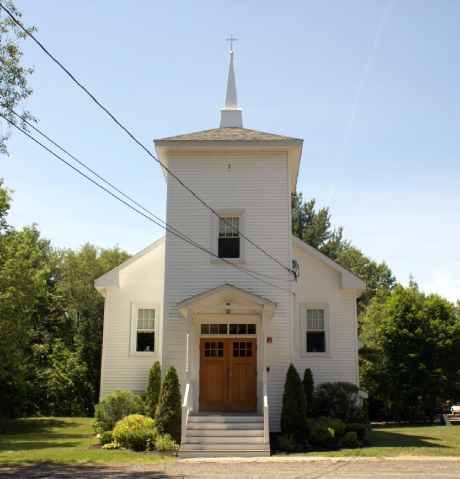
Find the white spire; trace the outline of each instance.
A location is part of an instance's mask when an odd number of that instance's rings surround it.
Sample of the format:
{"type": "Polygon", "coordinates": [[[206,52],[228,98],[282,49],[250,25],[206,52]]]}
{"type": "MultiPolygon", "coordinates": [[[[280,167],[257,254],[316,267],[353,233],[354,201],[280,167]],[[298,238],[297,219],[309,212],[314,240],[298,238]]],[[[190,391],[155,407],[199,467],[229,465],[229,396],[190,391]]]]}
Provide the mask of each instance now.
{"type": "MultiPolygon", "coordinates": [[[[242,109],[238,108],[237,103],[237,97],[233,57],[233,51],[230,51],[230,60],[228,78],[225,105],[223,109],[221,109],[221,118],[220,127],[232,127],[243,128],[242,115],[242,109]]],[[[229,41],[236,41],[233,37],[229,41]]]]}

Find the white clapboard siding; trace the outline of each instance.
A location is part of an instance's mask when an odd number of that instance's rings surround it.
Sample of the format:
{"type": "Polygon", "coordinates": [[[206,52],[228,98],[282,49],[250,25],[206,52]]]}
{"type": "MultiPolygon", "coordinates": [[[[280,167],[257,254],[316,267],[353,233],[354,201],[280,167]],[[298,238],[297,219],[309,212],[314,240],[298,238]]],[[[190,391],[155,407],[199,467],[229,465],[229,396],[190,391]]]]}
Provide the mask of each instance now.
{"type": "Polygon", "coordinates": [[[144,394],[149,370],[154,361],[160,360],[161,344],[161,316],[163,308],[164,282],[164,261],[165,247],[164,242],[154,250],[120,270],[120,288],[109,288],[106,293],[105,308],[103,348],[101,379],[101,397],[116,389],[128,389],[137,394],[144,394]],[[131,303],[147,302],[159,305],[160,317],[156,318],[156,353],[141,355],[132,355],[130,350],[131,340],[131,303]]]}
{"type": "MultiPolygon", "coordinates": [[[[269,282],[280,285],[286,292],[259,281],[237,270],[229,265],[212,263],[210,255],[201,252],[171,235],[167,234],[165,287],[163,363],[164,371],[171,363],[178,369],[180,381],[183,389],[185,378],[186,324],[177,307],[177,303],[223,284],[227,283],[277,303],[275,313],[267,328],[267,334],[277,340],[276,356],[267,358],[267,365],[271,367],[268,384],[271,422],[273,426],[279,424],[279,414],[281,399],[278,384],[284,381],[284,376],[290,361],[291,308],[290,275],[287,271],[251,244],[245,243],[245,267],[283,280],[279,281],[264,278],[269,282]]],[[[244,210],[245,235],[287,267],[291,265],[290,248],[290,183],[287,153],[265,154],[220,154],[213,155],[170,156],[168,166],[177,176],[186,180],[186,185],[215,210],[244,210]]],[[[212,248],[212,213],[200,203],[173,178],[169,178],[167,218],[168,223],[208,249],[212,248]]]]}

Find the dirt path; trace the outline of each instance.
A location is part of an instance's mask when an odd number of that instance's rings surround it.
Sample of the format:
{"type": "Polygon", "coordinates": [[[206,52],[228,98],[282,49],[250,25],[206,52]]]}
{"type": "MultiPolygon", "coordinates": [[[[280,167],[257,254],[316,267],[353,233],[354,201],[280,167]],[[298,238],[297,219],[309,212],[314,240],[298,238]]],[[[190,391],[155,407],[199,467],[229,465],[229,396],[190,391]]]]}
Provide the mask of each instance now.
{"type": "Polygon", "coordinates": [[[183,460],[168,464],[148,465],[92,466],[88,465],[74,466],[40,465],[5,467],[0,467],[0,478],[11,479],[168,479],[321,479],[339,478],[344,479],[380,479],[404,477],[408,479],[458,479],[460,475],[460,458],[406,458],[291,458],[241,459],[183,460]]]}

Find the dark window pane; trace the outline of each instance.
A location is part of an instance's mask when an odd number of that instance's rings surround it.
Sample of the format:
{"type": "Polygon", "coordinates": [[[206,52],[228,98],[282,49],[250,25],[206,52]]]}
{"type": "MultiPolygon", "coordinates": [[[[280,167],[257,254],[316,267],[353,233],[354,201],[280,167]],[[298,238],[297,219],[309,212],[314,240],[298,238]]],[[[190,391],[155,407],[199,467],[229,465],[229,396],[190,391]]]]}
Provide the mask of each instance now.
{"type": "Polygon", "coordinates": [[[211,346],[210,347],[211,343],[209,342],[205,342],[205,349],[209,349],[211,346]]]}
{"type": "Polygon", "coordinates": [[[210,324],[210,334],[218,334],[218,325],[216,324],[210,324]]]}
{"type": "Polygon", "coordinates": [[[201,327],[201,334],[209,334],[209,324],[202,324],[201,327]]]}
{"type": "Polygon", "coordinates": [[[240,258],[240,237],[235,238],[229,237],[231,238],[225,237],[221,238],[218,238],[218,258],[240,258]]]}
{"type": "Polygon", "coordinates": [[[239,324],[238,327],[238,334],[246,334],[247,332],[247,325],[245,324],[239,324]]]}
{"type": "Polygon", "coordinates": [[[239,344],[240,349],[245,349],[246,343],[244,342],[240,342],[240,346],[239,344]]]}
{"type": "Polygon", "coordinates": [[[248,324],[248,334],[256,334],[256,325],[254,324],[248,324]]]}
{"type": "Polygon", "coordinates": [[[223,357],[224,353],[224,351],[222,350],[218,350],[218,357],[223,357]]]}
{"type": "Polygon", "coordinates": [[[137,347],[136,351],[146,351],[153,352],[154,350],[154,332],[137,332],[137,347]]]}
{"type": "Polygon", "coordinates": [[[209,350],[205,350],[204,355],[206,357],[210,357],[211,353],[211,351],[209,350]]]}
{"type": "Polygon", "coordinates": [[[233,357],[238,357],[238,350],[233,350],[233,357]]]}
{"type": "Polygon", "coordinates": [[[240,350],[240,355],[241,357],[245,357],[246,355],[246,351],[244,350],[240,350]]]}
{"type": "Polygon", "coordinates": [[[252,357],[252,350],[247,350],[246,353],[247,357],[252,357]]]}
{"type": "Polygon", "coordinates": [[[252,349],[252,342],[247,342],[246,345],[247,349],[252,349]]]}
{"type": "Polygon", "coordinates": [[[223,349],[224,345],[223,347],[223,342],[219,342],[218,345],[218,349],[223,349]]]}
{"type": "Polygon", "coordinates": [[[237,334],[238,330],[238,325],[234,324],[230,324],[230,334],[237,334]]]}
{"type": "Polygon", "coordinates": [[[307,332],[307,352],[325,352],[325,332],[307,332]]]}
{"type": "Polygon", "coordinates": [[[213,349],[211,351],[211,357],[217,357],[217,350],[213,349]]]}
{"type": "Polygon", "coordinates": [[[220,324],[219,327],[219,334],[227,334],[227,324],[220,324]]]}
{"type": "Polygon", "coordinates": [[[234,349],[238,349],[238,342],[233,342],[233,347],[234,349]]]}
{"type": "Polygon", "coordinates": [[[217,342],[211,342],[211,348],[216,349],[217,347],[217,342]]]}

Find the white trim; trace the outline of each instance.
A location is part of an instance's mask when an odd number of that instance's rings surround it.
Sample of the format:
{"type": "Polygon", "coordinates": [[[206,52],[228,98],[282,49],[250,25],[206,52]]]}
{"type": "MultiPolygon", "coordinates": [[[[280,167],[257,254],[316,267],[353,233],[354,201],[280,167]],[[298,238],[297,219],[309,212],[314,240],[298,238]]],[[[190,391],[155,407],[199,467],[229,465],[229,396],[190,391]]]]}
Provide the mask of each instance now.
{"type": "Polygon", "coordinates": [[[131,324],[130,333],[130,356],[154,357],[157,359],[159,355],[158,351],[160,342],[159,340],[160,310],[160,306],[158,303],[148,302],[135,302],[130,305],[131,324]],[[136,351],[137,341],[137,321],[138,315],[137,313],[139,309],[155,309],[154,322],[154,351],[136,351]]]}
{"type": "Polygon", "coordinates": [[[108,297],[109,293],[106,289],[104,292],[104,304],[103,327],[102,349],[101,354],[101,363],[100,380],[99,401],[102,397],[102,391],[104,391],[105,366],[106,362],[106,352],[107,330],[108,326],[107,321],[107,311],[108,297]]]}
{"type": "Polygon", "coordinates": [[[212,252],[215,256],[211,256],[211,262],[215,264],[226,264],[226,262],[237,263],[245,263],[245,242],[241,234],[245,235],[246,228],[245,227],[245,209],[220,209],[216,211],[218,217],[212,212],[212,225],[211,229],[212,239],[211,237],[212,252]],[[225,258],[221,259],[216,257],[218,254],[219,221],[219,217],[239,217],[240,247],[240,258],[225,258]]]}
{"type": "Polygon", "coordinates": [[[331,357],[330,342],[330,324],[329,303],[300,303],[301,313],[301,333],[300,337],[301,343],[301,355],[304,357],[331,357]],[[306,313],[307,309],[324,309],[324,321],[325,343],[325,352],[307,352],[306,344],[307,322],[307,317],[306,313]]]}

